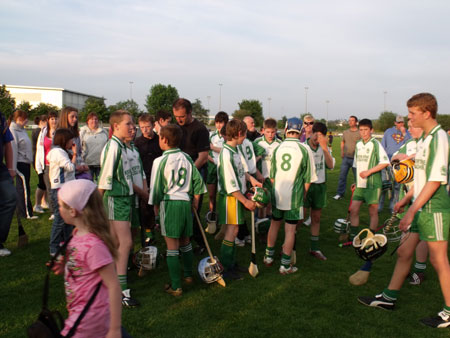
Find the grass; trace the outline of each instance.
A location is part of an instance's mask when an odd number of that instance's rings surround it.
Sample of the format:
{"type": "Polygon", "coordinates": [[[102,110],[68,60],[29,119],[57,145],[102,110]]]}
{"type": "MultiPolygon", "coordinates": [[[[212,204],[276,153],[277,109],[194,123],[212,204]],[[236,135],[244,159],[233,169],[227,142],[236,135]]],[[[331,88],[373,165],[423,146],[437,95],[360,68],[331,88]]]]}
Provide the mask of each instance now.
{"type": "MultiPolygon", "coordinates": [[[[247,274],[242,281],[230,282],[225,289],[216,284],[209,285],[202,283],[198,277],[192,286],[185,286],[183,297],[176,298],[163,293],[163,284],[169,280],[165,262],[142,278],[138,277],[135,270],[129,273],[129,283],[135,296],[142,304],[139,308],[123,310],[123,326],[135,337],[355,337],[359,336],[380,337],[404,336],[413,337],[448,337],[448,330],[434,330],[422,326],[418,320],[437,313],[444,304],[436,275],[432,267],[428,266],[426,282],[420,286],[404,285],[395,311],[391,312],[365,307],[357,302],[356,297],[362,295],[373,295],[380,292],[389,282],[396,256],[390,256],[393,246],[374,265],[369,282],[365,286],[356,287],[349,284],[348,278],[362,263],[351,248],[339,248],[333,226],[335,220],[346,216],[349,199],[348,189],[346,199],[335,201],[331,198],[335,194],[339,172],[340,158],[336,158],[338,167],[328,174],[328,206],[323,210],[320,241],[322,250],[329,259],[323,263],[309,255],[309,228],[301,227],[297,235],[297,264],[299,271],[294,275],[282,276],[278,273],[279,258],[271,268],[265,267],[262,262],[265,246],[257,242],[257,261],[260,274],[256,279],[247,274]]],[[[25,337],[25,328],[35,320],[40,310],[44,275],[46,270],[45,263],[48,259],[48,244],[51,226],[48,212],[35,221],[23,221],[29,240],[28,247],[17,249],[17,222],[13,221],[9,238],[5,245],[12,251],[12,256],[0,258],[0,337],[25,337]]],[[[57,309],[66,315],[63,277],[51,276],[50,309],[57,309]]],[[[239,265],[248,266],[250,259],[250,245],[237,249],[239,265]]],[[[220,244],[208,235],[213,252],[218,256],[220,244]]],[[[363,206],[361,213],[361,224],[368,224],[367,207],[363,206]]],[[[158,238],[157,246],[162,253],[165,249],[162,238],[158,238]]],[[[339,154],[339,139],[334,139],[334,154],[339,154]]],[[[380,214],[380,222],[389,217],[388,212],[380,214]]],[[[279,252],[283,236],[281,232],[276,250],[279,252]]],[[[32,176],[32,187],[36,187],[37,177],[32,176]]],[[[206,200],[203,206],[202,219],[207,207],[206,200]]],[[[196,256],[195,267],[200,258],[196,256]]]]}

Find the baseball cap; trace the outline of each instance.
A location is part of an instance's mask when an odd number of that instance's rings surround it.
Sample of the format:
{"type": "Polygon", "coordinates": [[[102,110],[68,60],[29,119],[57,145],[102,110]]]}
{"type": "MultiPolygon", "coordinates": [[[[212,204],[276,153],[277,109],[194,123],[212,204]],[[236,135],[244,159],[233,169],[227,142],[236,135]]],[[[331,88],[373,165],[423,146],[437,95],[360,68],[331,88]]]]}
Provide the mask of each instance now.
{"type": "Polygon", "coordinates": [[[400,122],[404,122],[404,118],[400,115],[397,115],[396,118],[395,122],[399,123],[400,122]]]}
{"type": "Polygon", "coordinates": [[[62,200],[66,204],[70,207],[75,209],[81,212],[86,205],[93,191],[97,189],[96,184],[89,180],[83,179],[77,179],[64,183],[58,192],[58,198],[62,200]]]}
{"type": "Polygon", "coordinates": [[[293,132],[301,133],[302,128],[303,124],[302,120],[298,118],[294,117],[295,118],[290,118],[287,120],[285,130],[286,128],[286,133],[293,132]]]}

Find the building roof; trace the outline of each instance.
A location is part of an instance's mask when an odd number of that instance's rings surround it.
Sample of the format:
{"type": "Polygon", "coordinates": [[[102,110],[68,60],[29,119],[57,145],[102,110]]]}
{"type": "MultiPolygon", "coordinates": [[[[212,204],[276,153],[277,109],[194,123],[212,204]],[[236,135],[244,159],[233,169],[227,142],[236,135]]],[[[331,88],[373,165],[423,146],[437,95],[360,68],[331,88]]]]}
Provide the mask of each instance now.
{"type": "Polygon", "coordinates": [[[89,94],[87,94],[67,89],[54,87],[49,87],[31,86],[11,85],[5,84],[6,87],[11,88],[30,89],[43,90],[62,91],[76,94],[95,98],[105,100],[105,98],[89,94]]]}

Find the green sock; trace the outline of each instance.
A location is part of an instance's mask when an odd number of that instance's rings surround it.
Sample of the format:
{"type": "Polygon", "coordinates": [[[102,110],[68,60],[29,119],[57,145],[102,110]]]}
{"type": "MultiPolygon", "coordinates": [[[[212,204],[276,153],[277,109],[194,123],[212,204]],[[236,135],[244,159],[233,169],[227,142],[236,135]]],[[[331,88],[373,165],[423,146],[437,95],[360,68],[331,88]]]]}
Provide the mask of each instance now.
{"type": "Polygon", "coordinates": [[[265,251],[265,255],[268,257],[273,258],[275,252],[274,247],[269,247],[267,246],[265,251]]]}
{"type": "Polygon", "coordinates": [[[289,255],[287,255],[283,253],[282,256],[281,260],[281,264],[286,268],[289,268],[291,263],[291,256],[289,255]]]}
{"type": "Polygon", "coordinates": [[[191,243],[188,244],[188,245],[180,247],[180,250],[182,258],[184,274],[184,277],[192,277],[193,273],[193,257],[194,257],[191,243]]]}
{"type": "Polygon", "coordinates": [[[310,243],[311,251],[318,251],[320,250],[319,245],[319,236],[311,236],[310,239],[310,243]]]}
{"type": "Polygon", "coordinates": [[[350,234],[349,239],[351,242],[358,233],[359,231],[359,226],[350,226],[350,234]]]}
{"type": "Polygon", "coordinates": [[[443,310],[446,314],[450,316],[450,306],[446,306],[446,304],[443,309],[443,310]]]}
{"type": "Polygon", "coordinates": [[[413,267],[412,272],[419,273],[424,273],[426,269],[426,262],[420,262],[416,260],[416,261],[413,267]]]}
{"type": "Polygon", "coordinates": [[[222,264],[225,269],[231,269],[233,266],[233,251],[234,243],[226,240],[222,240],[221,251],[221,259],[220,259],[222,264]]]}
{"type": "Polygon", "coordinates": [[[236,246],[235,242],[233,242],[233,246],[232,259],[232,265],[230,266],[234,267],[236,264],[236,246]]]}
{"type": "Polygon", "coordinates": [[[168,267],[170,279],[171,279],[171,286],[173,290],[175,290],[179,288],[181,288],[181,275],[180,271],[179,252],[178,250],[167,250],[167,255],[166,259],[168,267]]]}
{"type": "Polygon", "coordinates": [[[387,299],[395,302],[397,299],[399,291],[397,290],[391,290],[387,288],[386,287],[383,291],[383,297],[387,299]]]}
{"type": "Polygon", "coordinates": [[[128,289],[127,284],[127,275],[118,275],[119,282],[121,287],[122,292],[123,291],[127,289],[128,289]]]}

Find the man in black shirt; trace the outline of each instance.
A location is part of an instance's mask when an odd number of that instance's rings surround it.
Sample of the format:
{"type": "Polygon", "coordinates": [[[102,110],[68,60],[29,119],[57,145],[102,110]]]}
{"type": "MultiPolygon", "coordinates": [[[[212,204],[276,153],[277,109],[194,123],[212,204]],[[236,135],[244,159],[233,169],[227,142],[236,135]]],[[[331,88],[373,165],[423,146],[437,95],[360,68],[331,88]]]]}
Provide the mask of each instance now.
{"type": "MultiPolygon", "coordinates": [[[[148,184],[150,184],[151,174],[153,163],[156,158],[162,155],[162,151],[159,145],[159,137],[153,132],[154,122],[153,117],[149,114],[142,114],[138,119],[139,127],[143,135],[135,139],[135,145],[139,152],[143,166],[144,171],[148,184]]],[[[143,247],[150,244],[154,239],[155,217],[153,207],[149,205],[147,201],[140,199],[140,211],[141,215],[140,219],[141,225],[141,243],[143,247]]]]}
{"type": "Polygon", "coordinates": [[[255,139],[261,136],[261,134],[256,130],[255,125],[254,119],[250,116],[245,116],[243,120],[246,123],[247,127],[247,138],[251,141],[253,142],[255,139]]]}
{"type": "MultiPolygon", "coordinates": [[[[210,149],[209,132],[203,123],[192,117],[192,106],[190,101],[186,99],[180,98],[175,101],[172,107],[174,117],[177,123],[181,128],[183,132],[183,136],[180,148],[191,157],[201,174],[205,181],[206,169],[206,165],[208,156],[208,152],[210,149]]],[[[205,249],[205,245],[199,229],[195,218],[194,219],[194,239],[200,247],[196,248],[196,253],[201,254],[205,249]]],[[[202,201],[202,195],[200,198],[198,212],[200,212],[202,201]]]]}

